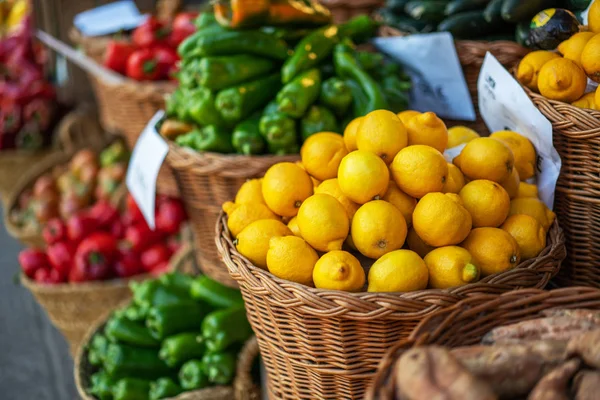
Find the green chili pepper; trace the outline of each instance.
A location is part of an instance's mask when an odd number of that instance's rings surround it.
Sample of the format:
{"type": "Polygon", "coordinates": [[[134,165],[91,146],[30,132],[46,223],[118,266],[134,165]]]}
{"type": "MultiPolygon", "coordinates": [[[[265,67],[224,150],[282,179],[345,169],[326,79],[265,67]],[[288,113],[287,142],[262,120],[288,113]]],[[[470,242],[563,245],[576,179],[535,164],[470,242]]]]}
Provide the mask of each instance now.
{"type": "Polygon", "coordinates": [[[263,116],[265,115],[272,114],[278,112],[278,105],[276,101],[277,100],[273,100],[267,104],[264,109],[262,114],[263,116]]]}
{"type": "Polygon", "coordinates": [[[383,83],[384,92],[388,101],[391,110],[395,112],[399,112],[407,109],[409,104],[409,99],[408,92],[412,86],[410,82],[402,81],[397,77],[392,75],[384,78],[383,83]]]}
{"type": "Polygon", "coordinates": [[[231,133],[228,129],[211,125],[210,126],[206,126],[199,130],[192,131],[195,135],[193,148],[198,151],[222,153],[233,153],[234,151],[232,144],[231,133]]]}
{"type": "Polygon", "coordinates": [[[293,154],[298,153],[296,121],[282,113],[278,112],[275,112],[271,114],[266,114],[262,116],[259,125],[260,133],[265,138],[270,153],[278,155],[293,154]]]}
{"type": "Polygon", "coordinates": [[[90,343],[88,347],[88,362],[92,365],[96,366],[101,365],[104,361],[109,342],[105,335],[100,333],[96,333],[92,338],[90,343]]]}
{"type": "Polygon", "coordinates": [[[341,116],[347,112],[353,100],[351,88],[343,81],[335,76],[324,81],[321,87],[319,102],[333,111],[334,111],[336,115],[341,116]]]}
{"type": "Polygon", "coordinates": [[[130,321],[137,322],[141,322],[145,320],[147,312],[147,309],[143,309],[137,305],[133,303],[122,309],[115,311],[115,315],[122,317],[130,321]]]}
{"type": "Polygon", "coordinates": [[[105,327],[105,334],[112,342],[120,342],[141,347],[156,347],[160,344],[159,341],[152,337],[145,326],[127,319],[123,315],[122,317],[114,316],[108,320],[105,327]]]}
{"type": "Polygon", "coordinates": [[[277,92],[280,86],[280,75],[278,73],[265,77],[233,87],[221,90],[217,95],[215,104],[218,111],[224,120],[231,123],[235,123],[248,117],[255,111],[263,107],[277,92]]]}
{"type": "Polygon", "coordinates": [[[175,397],[182,393],[183,389],[176,383],[170,378],[164,377],[150,383],[149,398],[151,400],[159,400],[167,398],[175,397]]]}
{"type": "Polygon", "coordinates": [[[331,111],[325,107],[313,105],[302,119],[301,122],[301,131],[303,140],[306,140],[310,136],[316,133],[323,132],[332,132],[337,133],[339,128],[335,117],[331,111]]]}
{"type": "Polygon", "coordinates": [[[279,39],[281,39],[288,43],[293,42],[300,40],[305,37],[311,33],[311,29],[306,29],[288,28],[268,26],[264,26],[260,28],[260,31],[267,34],[272,35],[279,39]]]}
{"type": "Polygon", "coordinates": [[[202,336],[206,342],[206,348],[211,352],[218,352],[224,350],[234,343],[243,343],[253,334],[252,329],[247,319],[244,306],[218,310],[214,311],[207,315],[202,322],[202,336]]]}
{"type": "Polygon", "coordinates": [[[205,374],[207,375],[209,381],[215,384],[226,385],[232,381],[235,375],[236,367],[236,355],[230,352],[223,353],[208,353],[202,358],[202,362],[205,374]]]}
{"type": "Polygon", "coordinates": [[[93,395],[100,400],[113,400],[112,389],[114,383],[113,379],[108,375],[106,371],[102,370],[95,373],[90,377],[91,386],[88,391],[93,395]]]}
{"type": "Polygon", "coordinates": [[[211,311],[210,307],[204,304],[192,303],[183,303],[154,307],[150,310],[146,323],[153,337],[161,340],[169,336],[179,333],[197,330],[205,316],[211,311]]]}
{"type": "Polygon", "coordinates": [[[165,105],[166,109],[166,115],[169,117],[175,117],[180,119],[184,119],[185,115],[182,115],[181,108],[183,101],[182,102],[183,97],[183,93],[181,88],[177,88],[174,92],[169,95],[166,99],[165,105]]]}
{"type": "Polygon", "coordinates": [[[155,379],[169,374],[170,370],[168,366],[158,357],[158,350],[154,349],[135,347],[123,344],[111,343],[108,347],[104,364],[105,369],[110,376],[118,379],[126,377],[134,377],[151,379],[155,379]]]}
{"type": "Polygon", "coordinates": [[[176,367],[191,359],[202,357],[205,352],[205,345],[202,337],[200,333],[182,333],[168,337],[163,340],[159,353],[159,357],[170,367],[176,367]]]}
{"type": "Polygon", "coordinates": [[[244,302],[240,291],[239,290],[227,287],[203,275],[195,278],[192,283],[190,291],[191,296],[195,299],[206,303],[216,308],[226,308],[239,306],[243,306],[244,302]]]}
{"type": "Polygon", "coordinates": [[[117,382],[113,387],[113,396],[114,400],[149,400],[150,381],[136,378],[123,378],[117,382]]]}
{"type": "Polygon", "coordinates": [[[319,70],[315,68],[301,73],[297,76],[289,83],[285,85],[277,95],[277,102],[279,107],[279,111],[293,118],[301,118],[307,110],[317,99],[320,93],[321,79],[321,74],[319,70]]]}
{"type": "Polygon", "coordinates": [[[191,121],[201,126],[214,125],[221,126],[225,124],[215,105],[215,95],[208,89],[203,87],[199,87],[188,91],[185,100],[187,107],[187,114],[191,121]]]}
{"type": "Polygon", "coordinates": [[[358,64],[366,71],[369,72],[376,71],[384,65],[384,56],[380,53],[376,53],[364,51],[355,51],[354,55],[358,64]]]}
{"type": "Polygon", "coordinates": [[[338,42],[338,26],[332,25],[314,31],[301,40],[295,48],[293,56],[286,60],[282,68],[282,82],[285,84],[290,82],[300,73],[311,69],[319,64],[328,57],[330,56],[336,43],[338,42]]]}
{"type": "Polygon", "coordinates": [[[182,290],[175,290],[169,287],[164,286],[159,280],[147,280],[140,283],[136,282],[130,283],[130,287],[133,293],[133,302],[141,308],[147,310],[152,307],[159,306],[184,303],[192,301],[188,291],[182,290]]]}
{"type": "Polygon", "coordinates": [[[189,132],[176,137],[175,142],[178,145],[182,147],[186,147],[190,148],[195,149],[195,145],[196,139],[199,133],[198,130],[193,130],[189,132]]]}
{"type": "Polygon", "coordinates": [[[266,57],[278,60],[285,60],[288,56],[288,48],[285,42],[273,36],[259,31],[249,30],[228,30],[221,28],[216,35],[217,31],[211,32],[209,28],[201,31],[186,39],[179,47],[178,51],[182,58],[193,56],[201,56],[199,57],[243,54],[252,54],[266,57]],[[188,39],[192,44],[188,45],[188,39]]]}
{"type": "Polygon", "coordinates": [[[203,363],[198,360],[190,360],[184,364],[181,368],[179,372],[179,380],[182,388],[186,390],[195,390],[204,388],[208,386],[210,382],[209,383],[208,377],[204,371],[205,368],[203,363]]]}
{"type": "Polygon", "coordinates": [[[370,107],[369,100],[366,94],[363,90],[358,83],[350,79],[345,81],[349,87],[352,93],[353,98],[353,102],[352,119],[356,117],[363,116],[369,113],[370,107]]]}
{"type": "Polygon", "coordinates": [[[204,29],[211,26],[217,25],[218,23],[214,14],[215,13],[209,12],[204,12],[200,14],[199,14],[197,18],[195,19],[194,24],[197,29],[200,30],[204,29]]]}
{"type": "Polygon", "coordinates": [[[165,287],[183,297],[191,297],[189,293],[193,279],[191,276],[177,272],[172,272],[161,275],[157,280],[165,287]]]}
{"type": "Polygon", "coordinates": [[[218,24],[211,24],[202,29],[197,31],[188,37],[178,46],[177,51],[181,58],[184,59],[197,56],[202,56],[201,51],[197,50],[198,46],[201,41],[202,37],[209,37],[217,35],[221,35],[223,32],[227,32],[227,30],[218,24]]]}
{"type": "Polygon", "coordinates": [[[359,41],[367,40],[373,37],[377,28],[377,24],[372,18],[367,15],[359,15],[340,25],[339,26],[339,37],[346,37],[354,40],[359,41]]]}
{"type": "Polygon", "coordinates": [[[238,153],[246,155],[262,154],[266,146],[265,142],[259,131],[259,117],[253,117],[238,124],[235,128],[232,135],[232,143],[235,150],[238,153]]]}
{"type": "Polygon", "coordinates": [[[206,57],[201,59],[198,65],[198,82],[199,84],[212,90],[218,90],[230,87],[251,80],[255,79],[268,73],[274,69],[275,64],[272,60],[257,56],[242,54],[237,55],[206,57]]]}

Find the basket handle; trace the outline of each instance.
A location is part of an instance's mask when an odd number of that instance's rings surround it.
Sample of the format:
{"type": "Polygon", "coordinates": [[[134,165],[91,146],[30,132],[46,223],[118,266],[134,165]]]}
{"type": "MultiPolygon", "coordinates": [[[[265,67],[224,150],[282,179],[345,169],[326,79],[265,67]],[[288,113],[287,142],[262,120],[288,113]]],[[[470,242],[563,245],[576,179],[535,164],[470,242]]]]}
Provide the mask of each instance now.
{"type": "Polygon", "coordinates": [[[252,336],[245,344],[238,357],[236,372],[236,377],[233,384],[236,398],[245,398],[251,400],[260,400],[260,389],[254,382],[252,378],[252,368],[255,361],[260,356],[259,348],[256,336],[252,336]]]}

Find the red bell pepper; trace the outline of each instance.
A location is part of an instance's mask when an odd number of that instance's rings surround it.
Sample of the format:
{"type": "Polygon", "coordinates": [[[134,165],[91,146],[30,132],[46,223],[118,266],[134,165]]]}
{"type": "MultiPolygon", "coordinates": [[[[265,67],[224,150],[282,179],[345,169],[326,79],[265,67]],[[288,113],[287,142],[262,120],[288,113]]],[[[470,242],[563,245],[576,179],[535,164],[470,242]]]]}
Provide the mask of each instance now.
{"type": "Polygon", "coordinates": [[[159,44],[166,43],[170,32],[170,29],[153,17],[149,17],[145,22],[140,25],[133,31],[132,36],[133,44],[140,48],[147,48],[159,44]]]}
{"type": "Polygon", "coordinates": [[[0,108],[0,134],[5,135],[15,133],[19,130],[22,121],[21,116],[21,108],[17,104],[13,103],[3,104],[0,108]]]}
{"type": "Polygon", "coordinates": [[[175,48],[185,39],[196,31],[196,28],[193,21],[197,18],[198,14],[197,12],[183,12],[176,15],[172,25],[172,30],[171,34],[169,38],[169,44],[175,48]]]}
{"type": "Polygon", "coordinates": [[[124,248],[119,250],[119,255],[114,267],[117,276],[124,278],[140,274],[144,272],[141,264],[139,255],[131,249],[124,248]]]}
{"type": "Polygon", "coordinates": [[[46,253],[38,249],[33,248],[29,248],[21,251],[18,256],[19,265],[20,264],[24,274],[30,278],[34,278],[36,271],[42,269],[49,268],[49,262],[46,253]]]}
{"type": "Polygon", "coordinates": [[[186,213],[182,204],[179,200],[171,199],[161,203],[157,209],[155,221],[157,230],[169,234],[177,234],[180,230],[182,222],[186,220],[186,213]]]}
{"type": "Polygon", "coordinates": [[[29,121],[34,120],[42,131],[46,130],[49,126],[51,121],[52,115],[52,106],[48,100],[36,98],[31,101],[24,107],[23,112],[23,116],[25,121],[29,121]]]}
{"type": "Polygon", "coordinates": [[[117,256],[117,244],[115,239],[108,233],[99,232],[91,235],[84,239],[79,245],[75,254],[75,260],[69,276],[69,281],[78,282],[107,279],[112,275],[114,262],[117,256]]]}
{"type": "Polygon", "coordinates": [[[60,218],[56,218],[49,221],[44,228],[42,233],[44,240],[46,244],[51,245],[60,241],[64,240],[66,237],[66,225],[60,218]]]}
{"type": "Polygon", "coordinates": [[[128,212],[128,216],[130,220],[130,225],[139,222],[144,221],[144,217],[133,196],[129,192],[126,201],[126,211],[128,212]]]}
{"type": "Polygon", "coordinates": [[[124,237],[125,231],[125,225],[122,220],[117,218],[112,224],[110,228],[110,232],[115,238],[120,239],[124,237]]]}
{"type": "Polygon", "coordinates": [[[121,74],[125,74],[126,67],[128,57],[137,49],[132,44],[125,42],[121,41],[111,40],[107,45],[106,51],[103,64],[106,67],[121,74]]]}
{"type": "Polygon", "coordinates": [[[140,252],[162,239],[163,235],[159,230],[152,231],[144,221],[142,221],[126,228],[124,239],[133,250],[137,252],[140,252]]]}
{"type": "Polygon", "coordinates": [[[161,263],[169,260],[171,254],[166,244],[162,243],[156,243],[145,250],[140,254],[140,258],[141,264],[145,270],[149,272],[154,269],[154,267],[161,263]]]}
{"type": "Polygon", "coordinates": [[[43,268],[36,271],[34,278],[36,282],[44,284],[56,284],[61,283],[66,281],[57,270],[48,268],[43,268]]]}
{"type": "Polygon", "coordinates": [[[159,80],[162,76],[162,71],[159,65],[159,61],[155,53],[152,49],[146,48],[145,49],[137,50],[128,58],[126,69],[126,75],[131,78],[139,81],[152,80],[159,80]]]}
{"type": "Polygon", "coordinates": [[[161,78],[168,78],[168,74],[171,68],[178,62],[180,58],[176,51],[173,48],[163,45],[159,46],[152,47],[155,57],[158,61],[158,66],[161,71],[161,78]]]}
{"type": "Polygon", "coordinates": [[[68,277],[72,267],[73,262],[74,250],[74,246],[67,242],[61,241],[63,242],[58,242],[51,245],[47,248],[47,253],[49,261],[51,266],[56,270],[64,277],[68,277]]]}
{"type": "Polygon", "coordinates": [[[81,212],[70,217],[67,221],[67,236],[72,242],[77,243],[81,242],[82,240],[93,232],[98,228],[97,223],[95,218],[85,212],[81,212]]]}
{"type": "Polygon", "coordinates": [[[170,262],[164,261],[155,266],[150,272],[151,275],[156,277],[162,275],[162,274],[170,272],[171,268],[171,267],[169,263],[170,262]]]}
{"type": "Polygon", "coordinates": [[[100,229],[107,232],[111,230],[113,225],[119,218],[119,212],[109,201],[105,200],[99,200],[96,204],[89,209],[89,215],[96,220],[96,226],[100,229]]]}

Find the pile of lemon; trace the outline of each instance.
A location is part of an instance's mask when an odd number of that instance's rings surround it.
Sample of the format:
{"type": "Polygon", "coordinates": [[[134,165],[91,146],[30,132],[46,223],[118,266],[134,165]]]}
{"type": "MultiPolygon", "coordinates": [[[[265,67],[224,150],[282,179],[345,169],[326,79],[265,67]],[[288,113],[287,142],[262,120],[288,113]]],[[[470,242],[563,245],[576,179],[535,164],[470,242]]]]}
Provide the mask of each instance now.
{"type": "Polygon", "coordinates": [[[537,186],[520,181],[535,177],[536,153],[531,141],[513,131],[500,131],[485,139],[466,127],[447,129],[443,121],[431,112],[406,111],[397,115],[389,111],[378,110],[349,123],[343,136],[327,132],[315,134],[305,141],[301,150],[301,163],[277,163],[267,171],[263,178],[247,181],[238,192],[235,201],[223,204],[223,209],[228,215],[228,226],[239,252],[257,266],[267,269],[277,277],[322,289],[362,291],[367,283],[365,268],[368,264],[368,292],[404,292],[432,288],[449,288],[477,281],[480,277],[512,269],[521,261],[535,257],[546,247],[546,234],[555,216],[537,197],[537,186]],[[462,143],[467,144],[453,163],[448,163],[441,152],[462,143]]]}
{"type": "Polygon", "coordinates": [[[588,14],[589,26],[583,27],[584,31],[575,34],[560,44],[557,48],[558,52],[540,50],[529,53],[520,63],[517,72],[517,79],[525,86],[549,99],[570,103],[576,107],[596,110],[600,109],[600,90],[593,91],[586,94],[588,77],[596,82],[600,82],[600,0],[596,0],[591,6],[588,14]]]}

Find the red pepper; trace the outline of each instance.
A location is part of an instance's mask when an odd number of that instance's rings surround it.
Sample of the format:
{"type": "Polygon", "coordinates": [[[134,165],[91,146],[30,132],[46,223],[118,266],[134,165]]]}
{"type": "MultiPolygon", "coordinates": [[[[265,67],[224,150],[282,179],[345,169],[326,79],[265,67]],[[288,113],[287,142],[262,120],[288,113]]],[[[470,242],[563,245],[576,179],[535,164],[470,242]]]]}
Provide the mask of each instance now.
{"type": "Polygon", "coordinates": [[[29,248],[21,251],[18,256],[19,265],[20,264],[24,274],[31,278],[34,278],[36,271],[49,267],[49,262],[46,253],[38,249],[33,248],[29,248]]]}
{"type": "Polygon", "coordinates": [[[197,12],[184,12],[178,14],[175,18],[172,25],[172,30],[171,34],[169,38],[169,44],[174,48],[178,47],[181,42],[196,31],[196,28],[193,21],[197,18],[198,14],[197,12]]]}
{"type": "Polygon", "coordinates": [[[113,264],[117,257],[117,244],[115,239],[108,233],[99,232],[91,235],[83,240],[79,245],[75,254],[75,260],[69,278],[70,281],[77,282],[106,279],[110,277],[113,269],[113,264]]]}
{"type": "Polygon", "coordinates": [[[104,66],[117,72],[125,75],[127,60],[132,53],[137,49],[132,45],[126,42],[121,41],[111,40],[107,45],[106,51],[104,59],[104,66]]]}
{"type": "Polygon", "coordinates": [[[146,271],[150,271],[154,269],[154,267],[163,262],[168,261],[171,255],[169,250],[165,243],[156,243],[145,250],[140,254],[140,258],[141,264],[146,271]]]}
{"type": "Polygon", "coordinates": [[[125,233],[125,225],[122,220],[118,219],[116,219],[113,223],[110,228],[110,232],[115,238],[119,239],[123,238],[123,237],[125,233]]]}
{"type": "Polygon", "coordinates": [[[137,252],[141,252],[153,244],[159,241],[163,237],[162,232],[158,231],[152,231],[144,221],[135,224],[126,228],[124,240],[128,243],[130,248],[137,252]]]}
{"type": "Polygon", "coordinates": [[[47,248],[47,253],[49,261],[51,266],[56,270],[64,277],[68,277],[72,267],[73,261],[74,250],[74,246],[67,242],[58,242],[53,244],[47,248]]]}
{"type": "Polygon", "coordinates": [[[64,240],[66,237],[66,227],[64,222],[59,218],[54,218],[47,223],[42,233],[44,240],[46,244],[51,245],[60,241],[64,240]]]}
{"type": "Polygon", "coordinates": [[[150,271],[151,275],[156,277],[162,275],[162,274],[170,272],[171,268],[170,263],[166,261],[158,264],[150,271]]]}
{"type": "Polygon", "coordinates": [[[162,71],[159,65],[159,61],[156,56],[153,50],[145,48],[145,49],[137,50],[128,58],[126,70],[126,75],[131,78],[139,81],[150,80],[159,80],[162,76],[162,71]]]}
{"type": "Polygon", "coordinates": [[[128,212],[130,221],[129,225],[133,224],[137,222],[144,221],[144,217],[133,196],[129,192],[126,201],[126,211],[128,212]]]}
{"type": "Polygon", "coordinates": [[[144,272],[138,254],[133,251],[134,250],[124,248],[119,250],[119,255],[114,267],[117,276],[124,278],[140,274],[144,272]]]}
{"type": "Polygon", "coordinates": [[[132,34],[132,40],[135,45],[140,48],[145,48],[166,42],[170,32],[169,28],[153,17],[149,17],[148,19],[134,30],[132,34]]]}
{"type": "Polygon", "coordinates": [[[161,203],[158,208],[155,221],[157,230],[169,234],[177,234],[180,230],[182,222],[186,220],[186,214],[182,204],[180,201],[174,199],[170,199],[161,203]]]}
{"type": "Polygon", "coordinates": [[[17,104],[10,102],[12,103],[3,104],[0,108],[0,135],[5,135],[15,133],[18,131],[21,125],[21,108],[17,104]]]}
{"type": "Polygon", "coordinates": [[[113,223],[119,219],[119,212],[109,201],[105,200],[99,200],[96,204],[89,209],[89,215],[96,220],[96,226],[100,229],[106,231],[111,231],[113,223]]]}
{"type": "Polygon", "coordinates": [[[67,236],[72,242],[77,243],[81,242],[85,237],[89,235],[97,229],[97,224],[96,219],[85,212],[81,212],[72,216],[68,219],[66,224],[67,228],[67,236]]]}
{"type": "Polygon", "coordinates": [[[66,281],[60,274],[57,270],[48,268],[43,268],[36,271],[34,278],[36,282],[44,284],[56,284],[61,283],[66,281]]]}
{"type": "Polygon", "coordinates": [[[36,121],[41,130],[46,130],[50,123],[52,116],[52,107],[49,101],[45,99],[36,98],[31,101],[24,107],[23,112],[23,116],[26,121],[32,120],[36,121]]]}
{"type": "Polygon", "coordinates": [[[155,53],[155,57],[158,61],[158,65],[161,72],[163,78],[168,77],[169,70],[175,65],[180,58],[177,53],[173,48],[164,45],[152,47],[152,51],[155,53]]]}

